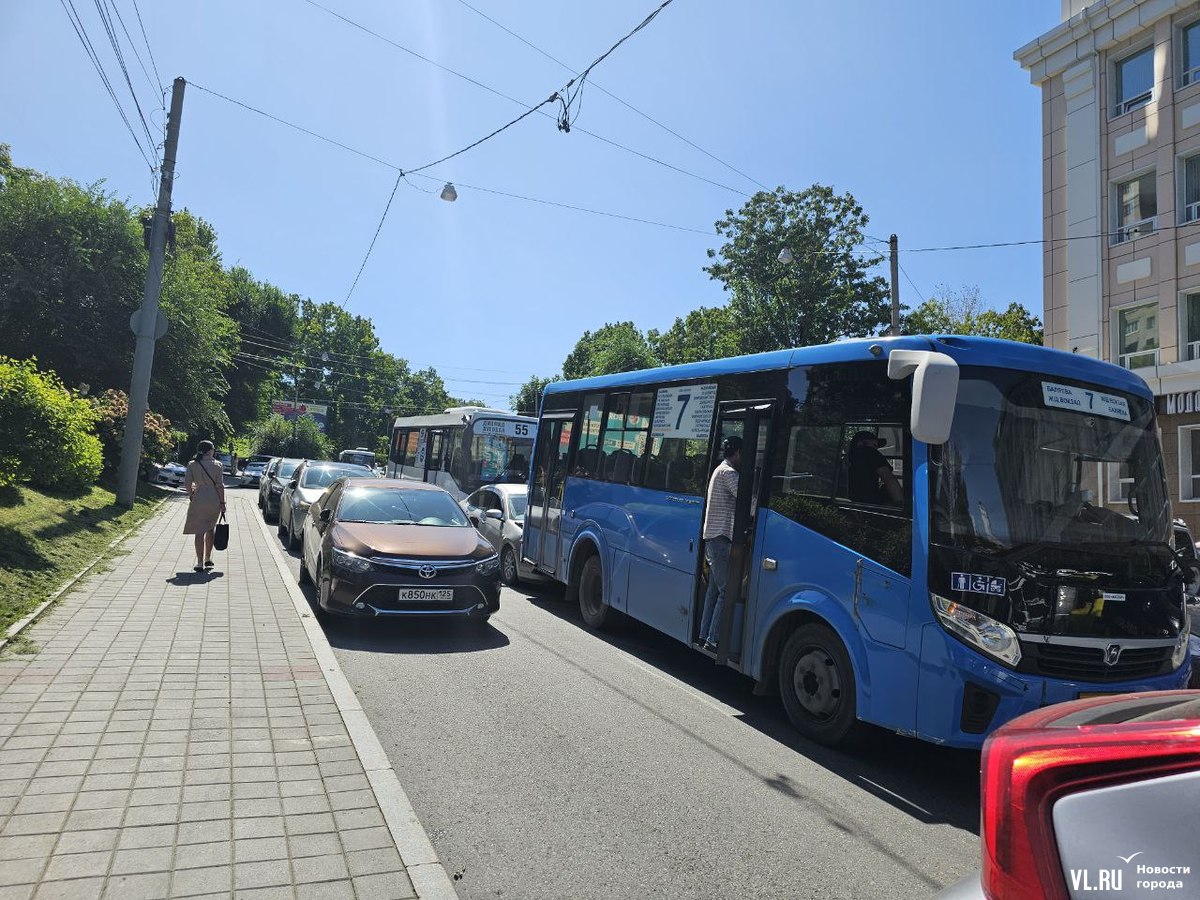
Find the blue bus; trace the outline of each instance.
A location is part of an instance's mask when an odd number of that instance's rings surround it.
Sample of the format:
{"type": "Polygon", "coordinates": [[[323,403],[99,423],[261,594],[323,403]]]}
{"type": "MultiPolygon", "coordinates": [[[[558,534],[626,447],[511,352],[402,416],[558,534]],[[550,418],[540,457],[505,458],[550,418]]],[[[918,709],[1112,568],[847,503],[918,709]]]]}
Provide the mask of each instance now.
{"type": "Polygon", "coordinates": [[[978,747],[993,728],[1030,709],[1087,695],[1184,687],[1189,673],[1183,562],[1171,547],[1172,521],[1151,391],[1139,377],[1114,365],[1045,348],[979,337],[903,337],[847,342],[550,384],[542,394],[522,552],[532,567],[564,584],[588,627],[602,628],[618,613],[636,619],[755,679],[760,692],[778,693],[791,722],[807,737],[831,746],[852,741],[867,723],[951,746],[978,747]],[[697,640],[707,577],[701,535],[707,482],[725,436],[743,439],[733,542],[719,640],[711,652],[697,640]],[[879,489],[864,493],[851,453],[866,431],[880,440],[879,489]]]}

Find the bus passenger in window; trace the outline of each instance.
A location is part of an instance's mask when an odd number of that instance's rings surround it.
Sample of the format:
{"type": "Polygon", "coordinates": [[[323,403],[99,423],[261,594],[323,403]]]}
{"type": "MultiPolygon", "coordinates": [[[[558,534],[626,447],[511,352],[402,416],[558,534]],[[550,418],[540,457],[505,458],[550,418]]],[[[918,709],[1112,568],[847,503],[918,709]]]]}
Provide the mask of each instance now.
{"type": "Polygon", "coordinates": [[[887,460],[879,451],[880,447],[886,446],[886,441],[870,431],[859,431],[852,437],[849,454],[848,493],[852,501],[873,504],[902,505],[901,487],[887,460]]]}
{"type": "Polygon", "coordinates": [[[709,566],[709,577],[698,638],[707,650],[715,650],[720,633],[721,615],[727,580],[739,479],[740,455],[742,440],[737,436],[727,436],[721,446],[724,461],[712,472],[707,489],[702,535],[706,560],[709,566]]]}

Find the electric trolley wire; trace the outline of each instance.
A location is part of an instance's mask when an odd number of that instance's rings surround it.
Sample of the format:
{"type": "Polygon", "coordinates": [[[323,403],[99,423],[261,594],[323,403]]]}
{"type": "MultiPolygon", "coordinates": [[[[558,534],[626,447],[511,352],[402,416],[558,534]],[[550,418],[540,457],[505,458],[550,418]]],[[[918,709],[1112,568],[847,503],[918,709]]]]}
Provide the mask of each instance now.
{"type": "Polygon", "coordinates": [[[370,243],[345,299],[340,303],[343,310],[348,303],[359,281],[369,259],[389,212],[397,190],[401,181],[404,177],[404,172],[397,175],[396,180],[370,243]]]}
{"type": "MultiPolygon", "coordinates": [[[[525,107],[527,114],[531,109],[561,124],[563,118],[553,116],[541,109],[551,99],[556,101],[560,98],[554,95],[546,101],[532,105],[515,98],[480,81],[434,60],[377,32],[366,26],[328,8],[314,0],[304,1],[347,24],[421,61],[518,106],[525,107]]],[[[745,197],[751,196],[745,192],[674,165],[578,126],[570,120],[568,130],[575,131],[678,173],[745,197]]],[[[642,28],[668,4],[664,3],[635,29],[615,44],[584,71],[587,72],[622,43],[642,28]]],[[[574,78],[555,94],[563,94],[579,79],[574,78]]]]}

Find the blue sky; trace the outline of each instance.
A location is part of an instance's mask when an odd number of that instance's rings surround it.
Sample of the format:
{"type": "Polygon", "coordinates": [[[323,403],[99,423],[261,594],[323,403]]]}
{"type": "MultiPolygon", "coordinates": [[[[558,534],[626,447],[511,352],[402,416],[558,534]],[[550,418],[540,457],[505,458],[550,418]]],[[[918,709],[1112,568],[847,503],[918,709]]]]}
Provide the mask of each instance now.
{"type": "MultiPolygon", "coordinates": [[[[403,184],[347,309],[373,318],[385,350],[442,372],[452,393],[501,404],[530,373],[554,374],[582,331],[621,319],[662,329],[695,306],[723,303],[721,287],[703,272],[713,222],[758,187],[597,91],[600,85],[761,183],[799,189],[818,181],[852,193],[870,214],[872,235],[899,234],[902,248],[1030,239],[1041,237],[1040,94],[1012,59],[1012,51],[1058,23],[1058,0],[987,3],[940,0],[901,4],[869,0],[677,0],[594,71],[576,126],[735,190],[715,187],[534,115],[478,148],[403,184]],[[708,232],[699,234],[496,196],[466,184],[708,232]],[[444,203],[436,194],[445,179],[458,184],[458,202],[444,203]]],[[[207,0],[197,3],[139,0],[140,9],[162,79],[178,75],[410,170],[462,147],[514,117],[522,108],[407,54],[301,0],[207,0]]],[[[174,199],[216,226],[225,263],[241,263],[259,277],[321,301],[345,299],[394,183],[394,171],[266,120],[189,86],[183,118],[174,199]]],[[[86,183],[102,180],[120,197],[146,204],[155,196],[151,175],[92,68],[61,4],[47,0],[0,0],[0,141],[12,144],[15,162],[86,183]]],[[[321,4],[431,59],[530,105],[564,84],[567,72],[455,0],[320,0],[321,4]]],[[[582,68],[655,8],[659,1],[470,0],[472,5],[570,66],[582,68]]],[[[1033,247],[902,254],[901,300],[912,305],[940,285],[977,285],[993,307],[1018,299],[1041,313],[1041,248],[1033,247]]],[[[130,104],[93,4],[73,0],[127,108],[130,104]]],[[[150,84],[126,48],[132,82],[156,129],[164,121],[150,84]]],[[[133,0],[111,0],[137,38],[133,0]]]]}

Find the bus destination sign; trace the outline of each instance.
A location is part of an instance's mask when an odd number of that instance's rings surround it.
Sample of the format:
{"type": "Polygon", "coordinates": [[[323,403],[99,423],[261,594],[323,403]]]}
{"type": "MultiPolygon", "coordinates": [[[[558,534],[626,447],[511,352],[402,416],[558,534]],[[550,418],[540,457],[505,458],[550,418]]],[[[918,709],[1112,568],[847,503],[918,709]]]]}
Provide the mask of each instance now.
{"type": "Polygon", "coordinates": [[[1121,397],[1107,394],[1091,389],[1048,382],[1042,382],[1043,396],[1045,405],[1127,421],[1131,419],[1127,400],[1121,397]]]}
{"type": "Polygon", "coordinates": [[[708,439],[710,433],[717,396],[717,383],[663,388],[658,391],[653,420],[652,437],[659,438],[708,439]]]}

